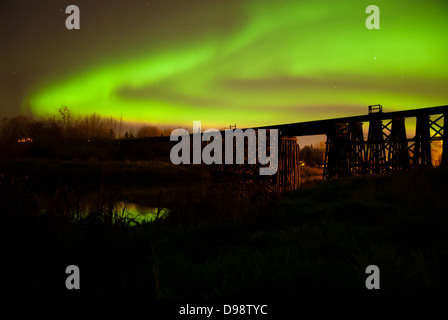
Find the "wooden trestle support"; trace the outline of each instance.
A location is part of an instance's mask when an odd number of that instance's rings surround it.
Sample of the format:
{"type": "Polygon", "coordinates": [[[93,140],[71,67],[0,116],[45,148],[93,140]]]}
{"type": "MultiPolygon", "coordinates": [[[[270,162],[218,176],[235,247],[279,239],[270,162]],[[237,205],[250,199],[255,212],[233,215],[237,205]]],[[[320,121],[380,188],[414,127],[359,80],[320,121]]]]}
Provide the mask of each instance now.
{"type": "Polygon", "coordinates": [[[429,115],[420,115],[416,117],[416,124],[415,137],[411,139],[406,138],[405,118],[395,117],[388,120],[380,120],[373,117],[369,122],[367,141],[364,141],[362,122],[340,123],[335,123],[327,134],[326,148],[324,166],[324,179],[331,179],[344,176],[370,174],[406,169],[413,167],[432,166],[431,143],[437,140],[443,140],[442,164],[448,165],[448,139],[444,132],[444,120],[447,114],[445,113],[432,119],[429,115]]]}

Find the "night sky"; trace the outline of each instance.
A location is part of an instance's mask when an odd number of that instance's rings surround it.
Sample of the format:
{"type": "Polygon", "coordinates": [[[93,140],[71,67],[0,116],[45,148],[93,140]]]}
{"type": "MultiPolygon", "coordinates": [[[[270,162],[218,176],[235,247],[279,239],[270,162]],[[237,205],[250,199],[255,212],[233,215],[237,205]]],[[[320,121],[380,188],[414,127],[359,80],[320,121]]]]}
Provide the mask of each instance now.
{"type": "Polygon", "coordinates": [[[36,117],[54,114],[60,106],[66,105],[77,115],[97,113],[104,116],[123,116],[124,120],[162,125],[191,126],[194,120],[201,120],[204,127],[222,127],[235,124],[240,127],[296,122],[362,114],[366,113],[369,104],[382,104],[385,112],[448,104],[448,2],[444,0],[411,1],[407,0],[368,1],[236,0],[109,0],[105,1],[1,0],[0,5],[0,117],[10,117],[20,114],[31,114],[36,117]],[[80,7],[80,30],[67,30],[65,7],[74,3],[80,7]],[[380,30],[370,30],[365,27],[366,7],[372,3],[380,8],[380,30]]]}

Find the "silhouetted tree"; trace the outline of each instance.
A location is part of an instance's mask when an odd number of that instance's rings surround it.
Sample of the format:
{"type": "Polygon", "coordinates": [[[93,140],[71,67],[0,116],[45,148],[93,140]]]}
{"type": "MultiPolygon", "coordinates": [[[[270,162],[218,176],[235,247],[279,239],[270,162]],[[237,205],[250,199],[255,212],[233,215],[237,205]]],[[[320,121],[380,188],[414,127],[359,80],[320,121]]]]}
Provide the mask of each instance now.
{"type": "Polygon", "coordinates": [[[110,140],[114,140],[116,139],[115,134],[113,129],[111,129],[113,128],[109,129],[109,138],[110,140]]]}
{"type": "Polygon", "coordinates": [[[299,152],[299,157],[306,165],[314,167],[323,165],[324,159],[324,155],[325,151],[322,147],[314,148],[312,144],[311,146],[306,146],[302,148],[299,152]]]}
{"type": "Polygon", "coordinates": [[[65,137],[68,137],[70,134],[70,130],[72,125],[71,112],[70,108],[69,108],[66,106],[62,106],[62,107],[58,109],[59,114],[61,115],[62,125],[65,135],[65,137]]]}
{"type": "Polygon", "coordinates": [[[20,139],[24,138],[28,138],[30,135],[29,131],[29,127],[32,122],[33,121],[29,118],[23,115],[19,115],[10,119],[7,124],[6,127],[5,134],[6,132],[6,140],[12,142],[17,141],[20,139]]]}

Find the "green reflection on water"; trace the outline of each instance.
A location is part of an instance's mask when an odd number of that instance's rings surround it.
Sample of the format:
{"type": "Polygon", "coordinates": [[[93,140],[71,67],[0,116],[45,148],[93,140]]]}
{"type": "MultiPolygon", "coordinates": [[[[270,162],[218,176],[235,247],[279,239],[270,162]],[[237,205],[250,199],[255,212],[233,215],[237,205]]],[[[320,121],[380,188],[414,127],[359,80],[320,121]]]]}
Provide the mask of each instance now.
{"type": "Polygon", "coordinates": [[[123,218],[129,219],[130,225],[134,225],[146,222],[151,222],[159,218],[165,218],[169,213],[171,209],[165,208],[149,207],[143,206],[133,203],[121,202],[116,203],[116,209],[120,214],[122,219],[123,218]]]}

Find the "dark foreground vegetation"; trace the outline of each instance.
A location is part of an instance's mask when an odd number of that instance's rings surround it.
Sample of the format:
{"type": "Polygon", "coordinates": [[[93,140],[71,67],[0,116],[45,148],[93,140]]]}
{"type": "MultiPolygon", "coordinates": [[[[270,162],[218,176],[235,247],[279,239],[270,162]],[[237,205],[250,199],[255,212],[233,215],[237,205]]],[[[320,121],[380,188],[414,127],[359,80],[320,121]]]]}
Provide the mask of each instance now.
{"type": "MultiPolygon", "coordinates": [[[[209,177],[198,171],[184,174],[175,173],[178,185],[191,186],[195,180],[202,188],[184,188],[171,194],[170,213],[151,222],[136,223],[122,215],[116,205],[126,190],[121,181],[109,181],[86,161],[69,171],[34,160],[30,162],[3,162],[0,178],[0,243],[2,255],[2,295],[9,296],[50,298],[140,298],[152,300],[180,299],[184,300],[232,298],[246,301],[287,300],[305,298],[373,298],[414,297],[418,298],[445,297],[448,283],[448,170],[444,168],[422,169],[385,175],[317,182],[312,186],[298,190],[274,201],[267,201],[261,190],[252,197],[241,197],[236,187],[226,188],[209,184],[209,177]],[[96,182],[115,187],[98,190],[95,205],[85,209],[79,199],[81,177],[90,177],[96,182]],[[81,273],[81,290],[67,290],[65,286],[65,267],[77,264],[81,273]],[[381,289],[370,291],[365,286],[367,265],[377,265],[381,272],[381,289]],[[64,171],[80,178],[71,182],[69,176],[57,174],[64,171]]],[[[122,177],[134,176],[131,167],[107,164],[106,169],[122,177]]],[[[148,164],[145,182],[156,184],[157,179],[150,181],[152,167],[148,164]]],[[[57,162],[59,166],[69,166],[74,163],[57,162]]]]}

